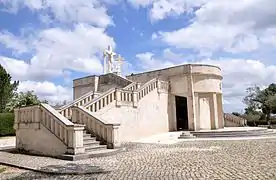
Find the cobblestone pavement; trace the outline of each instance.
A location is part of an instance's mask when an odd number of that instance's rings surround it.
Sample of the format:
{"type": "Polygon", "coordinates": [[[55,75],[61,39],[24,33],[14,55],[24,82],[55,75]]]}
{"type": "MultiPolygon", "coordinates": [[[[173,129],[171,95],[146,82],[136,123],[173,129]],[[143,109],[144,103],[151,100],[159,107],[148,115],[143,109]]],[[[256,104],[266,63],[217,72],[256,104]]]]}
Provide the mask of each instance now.
{"type": "MultiPolygon", "coordinates": [[[[217,179],[235,180],[239,179],[246,180],[260,180],[264,179],[271,180],[276,180],[276,138],[272,139],[245,140],[237,141],[190,141],[167,145],[157,144],[144,144],[132,143],[124,145],[126,150],[115,155],[106,157],[89,159],[69,163],[88,164],[102,168],[111,172],[105,174],[85,175],[53,175],[41,174],[28,171],[18,170],[12,173],[8,171],[0,173],[0,179],[68,179],[91,179],[142,179],[169,179],[195,179],[210,180],[217,179]]],[[[63,164],[69,162],[53,160],[57,164],[63,164]]],[[[4,155],[0,151],[0,156],[4,155]]],[[[47,161],[52,161],[49,157],[47,161]]]]}

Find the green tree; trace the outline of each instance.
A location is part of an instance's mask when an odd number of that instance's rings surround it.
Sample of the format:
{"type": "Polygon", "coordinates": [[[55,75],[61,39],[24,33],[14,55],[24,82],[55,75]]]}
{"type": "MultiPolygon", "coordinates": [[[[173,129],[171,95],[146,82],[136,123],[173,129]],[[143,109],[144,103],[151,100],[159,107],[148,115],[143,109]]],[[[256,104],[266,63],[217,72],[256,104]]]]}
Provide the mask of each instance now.
{"type": "Polygon", "coordinates": [[[270,119],[271,113],[276,113],[276,84],[272,83],[267,88],[262,90],[258,87],[256,86],[248,88],[247,91],[248,95],[244,98],[244,102],[247,106],[247,108],[245,110],[245,114],[251,116],[255,116],[255,118],[258,116],[262,116],[259,118],[264,118],[269,124],[271,119],[271,117],[270,119]],[[263,114],[261,114],[261,115],[256,112],[259,110],[261,110],[263,114]]]}
{"type": "Polygon", "coordinates": [[[14,108],[24,107],[28,106],[37,105],[41,103],[48,103],[48,101],[46,100],[40,101],[38,97],[34,92],[35,91],[26,91],[28,92],[24,92],[16,93],[7,105],[7,109],[5,109],[9,112],[11,112],[15,109],[14,108]]]}
{"type": "Polygon", "coordinates": [[[20,81],[17,81],[11,82],[11,77],[8,73],[1,64],[0,66],[0,113],[3,113],[5,111],[6,107],[6,106],[9,101],[14,95],[14,94],[17,89],[19,82],[20,81]]]}

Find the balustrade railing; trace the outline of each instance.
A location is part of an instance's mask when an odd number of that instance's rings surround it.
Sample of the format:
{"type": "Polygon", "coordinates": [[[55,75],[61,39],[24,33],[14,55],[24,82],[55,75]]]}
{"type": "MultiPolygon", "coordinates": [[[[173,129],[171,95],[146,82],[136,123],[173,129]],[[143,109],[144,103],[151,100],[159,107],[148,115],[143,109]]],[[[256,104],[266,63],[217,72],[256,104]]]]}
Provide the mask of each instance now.
{"type": "Polygon", "coordinates": [[[30,124],[35,123],[43,126],[47,129],[59,139],[67,146],[67,153],[72,154],[84,153],[83,142],[83,135],[84,125],[76,124],[73,123],[57,112],[50,106],[46,104],[41,104],[41,105],[26,107],[15,109],[15,129],[20,129],[20,124],[24,123],[25,124],[30,124]]]}
{"type": "Polygon", "coordinates": [[[247,123],[246,119],[236,116],[232,114],[226,113],[224,113],[224,120],[229,121],[233,123],[237,124],[241,126],[245,126],[247,123]]]}
{"type": "Polygon", "coordinates": [[[75,123],[85,124],[86,130],[95,136],[96,136],[97,140],[99,140],[104,144],[106,144],[108,148],[112,148],[112,149],[120,146],[119,136],[118,131],[120,124],[118,123],[106,123],[93,115],[92,112],[81,106],[75,106],[71,108],[73,112],[72,121],[75,123]]]}
{"type": "Polygon", "coordinates": [[[81,106],[87,103],[88,103],[96,97],[99,96],[99,93],[95,93],[93,90],[92,92],[90,92],[78,98],[72,102],[68,104],[63,106],[58,109],[59,113],[67,118],[71,119],[72,113],[71,106],[75,105],[76,106],[81,106]]]}
{"type": "Polygon", "coordinates": [[[135,91],[136,90],[140,87],[140,83],[132,82],[134,83],[132,83],[122,89],[126,90],[135,91]]]}
{"type": "Polygon", "coordinates": [[[83,107],[84,107],[92,112],[95,112],[110,104],[111,103],[116,100],[116,89],[114,88],[112,88],[90,102],[86,104],[83,105],[83,107]]]}

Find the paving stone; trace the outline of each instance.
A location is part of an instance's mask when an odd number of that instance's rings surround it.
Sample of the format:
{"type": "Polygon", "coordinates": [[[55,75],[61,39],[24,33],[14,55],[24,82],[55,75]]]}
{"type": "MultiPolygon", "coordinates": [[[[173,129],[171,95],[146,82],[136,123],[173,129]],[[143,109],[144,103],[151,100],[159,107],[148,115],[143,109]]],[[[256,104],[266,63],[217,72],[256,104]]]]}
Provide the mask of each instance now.
{"type": "MultiPolygon", "coordinates": [[[[13,179],[79,179],[135,179],[182,179],[198,179],[207,180],[223,179],[227,180],[248,179],[265,179],[269,180],[276,179],[276,139],[270,139],[239,140],[235,141],[185,141],[174,144],[155,144],[127,143],[122,145],[127,149],[112,156],[95,158],[77,161],[66,169],[66,165],[69,161],[65,161],[42,157],[32,157],[15,154],[9,154],[6,152],[0,152],[0,160],[6,158],[15,163],[19,163],[25,160],[25,164],[33,167],[40,168],[55,167],[53,168],[56,172],[59,166],[62,166],[62,170],[67,171],[74,169],[91,170],[99,168],[110,172],[106,173],[79,175],[54,175],[37,173],[29,171],[24,171],[12,175],[13,179]]],[[[9,179],[9,175],[4,173],[0,178],[9,179]]]]}

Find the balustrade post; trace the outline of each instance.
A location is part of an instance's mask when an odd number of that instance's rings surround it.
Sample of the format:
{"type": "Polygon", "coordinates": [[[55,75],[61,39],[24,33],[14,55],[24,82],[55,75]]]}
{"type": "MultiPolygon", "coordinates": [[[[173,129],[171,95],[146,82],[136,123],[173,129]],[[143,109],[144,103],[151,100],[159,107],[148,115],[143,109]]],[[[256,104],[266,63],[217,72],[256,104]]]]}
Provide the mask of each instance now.
{"type": "Polygon", "coordinates": [[[119,107],[120,107],[122,103],[121,100],[121,91],[118,89],[116,89],[115,93],[116,91],[115,95],[116,93],[116,106],[119,107]]]}
{"type": "Polygon", "coordinates": [[[115,149],[119,147],[120,147],[121,144],[119,134],[119,128],[120,124],[110,124],[112,125],[108,125],[107,132],[108,130],[107,136],[107,140],[106,145],[107,143],[107,148],[111,149],[115,149]]]}
{"type": "Polygon", "coordinates": [[[73,155],[77,154],[81,154],[85,152],[85,149],[83,145],[83,137],[84,125],[75,124],[74,126],[70,126],[66,128],[68,132],[68,138],[67,153],[69,154],[73,154],[73,155]]]}
{"type": "Polygon", "coordinates": [[[133,99],[133,107],[137,108],[138,106],[138,92],[133,92],[132,96],[133,94],[132,99],[133,97],[132,101],[133,99]]]}
{"type": "Polygon", "coordinates": [[[18,108],[19,109],[14,109],[14,123],[13,127],[14,129],[18,129],[20,121],[21,116],[20,115],[20,109],[18,108]]]}
{"type": "Polygon", "coordinates": [[[160,93],[161,93],[161,87],[162,89],[161,85],[161,81],[159,80],[157,80],[157,92],[160,93]]]}
{"type": "Polygon", "coordinates": [[[77,123],[78,121],[78,112],[76,108],[77,107],[72,106],[74,107],[71,107],[72,113],[72,117],[71,121],[74,123],[77,123]]]}

